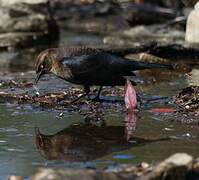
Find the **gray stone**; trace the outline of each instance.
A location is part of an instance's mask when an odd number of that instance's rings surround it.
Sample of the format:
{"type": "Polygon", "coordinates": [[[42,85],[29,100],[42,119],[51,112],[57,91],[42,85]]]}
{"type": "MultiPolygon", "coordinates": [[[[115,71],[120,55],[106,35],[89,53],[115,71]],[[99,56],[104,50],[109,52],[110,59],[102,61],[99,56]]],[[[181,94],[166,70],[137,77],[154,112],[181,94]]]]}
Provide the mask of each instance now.
{"type": "Polygon", "coordinates": [[[4,6],[9,6],[10,8],[10,4],[11,5],[19,3],[34,4],[39,4],[46,3],[49,1],[47,0],[5,0],[7,1],[3,0],[0,0],[0,4],[4,6]]]}
{"type": "Polygon", "coordinates": [[[191,86],[199,86],[199,77],[198,79],[199,75],[199,69],[195,68],[194,68],[190,71],[192,72],[189,72],[186,76],[186,80],[188,85],[191,86]]]}
{"type": "Polygon", "coordinates": [[[40,169],[37,173],[30,178],[30,180],[80,180],[78,179],[85,180],[119,180],[122,178],[118,176],[118,175],[114,173],[98,172],[94,170],[88,170],[84,169],[80,170],[69,170],[71,169],[64,170],[58,169],[60,170],[50,169],[40,169]]]}
{"type": "Polygon", "coordinates": [[[184,180],[187,174],[191,169],[193,164],[193,157],[185,153],[178,153],[171,156],[167,159],[158,164],[150,173],[139,178],[139,180],[159,180],[163,179],[176,180],[184,180]]]}
{"type": "Polygon", "coordinates": [[[199,43],[199,2],[195,5],[195,9],[191,11],[191,12],[188,17],[186,28],[186,33],[185,40],[189,43],[199,43]]]}
{"type": "Polygon", "coordinates": [[[48,34],[41,33],[29,32],[11,32],[7,33],[4,33],[0,34],[0,49],[3,50],[8,50],[13,48],[17,49],[27,47],[29,47],[40,44],[45,44],[45,42],[48,42],[49,38],[48,34]]]}
{"type": "Polygon", "coordinates": [[[104,43],[110,46],[116,46],[114,45],[124,46],[129,47],[127,46],[131,46],[137,41],[145,43],[147,42],[154,41],[160,42],[165,44],[166,43],[180,43],[184,42],[184,39],[185,33],[181,31],[177,30],[173,30],[171,31],[170,29],[166,28],[165,29],[163,25],[151,25],[145,26],[139,25],[124,31],[113,33],[111,35],[104,37],[104,43]]]}
{"type": "Polygon", "coordinates": [[[183,3],[187,6],[193,7],[198,1],[199,0],[182,0],[183,3]]]}
{"type": "Polygon", "coordinates": [[[11,47],[26,47],[26,42],[28,46],[35,45],[35,43],[40,44],[44,43],[43,39],[44,37],[48,40],[53,40],[58,39],[58,28],[49,10],[49,4],[47,0],[0,0],[0,17],[1,15],[0,24],[0,37],[1,41],[0,45],[0,49],[4,48],[3,49],[11,47]],[[41,38],[41,41],[38,40],[41,38]]]}
{"type": "MultiPolygon", "coordinates": [[[[132,180],[134,179],[139,180],[160,180],[164,179],[175,180],[181,180],[185,179],[186,175],[192,170],[193,162],[193,157],[185,153],[178,153],[171,156],[167,159],[161,162],[154,167],[152,167],[148,165],[145,167],[137,166],[123,166],[123,168],[120,168],[116,170],[103,171],[99,170],[79,169],[58,169],[42,168],[37,171],[30,179],[31,180],[79,180],[77,179],[86,180],[121,180],[119,179],[127,180],[131,179],[132,180]]],[[[195,171],[198,168],[197,163],[195,163],[195,171]]]]}

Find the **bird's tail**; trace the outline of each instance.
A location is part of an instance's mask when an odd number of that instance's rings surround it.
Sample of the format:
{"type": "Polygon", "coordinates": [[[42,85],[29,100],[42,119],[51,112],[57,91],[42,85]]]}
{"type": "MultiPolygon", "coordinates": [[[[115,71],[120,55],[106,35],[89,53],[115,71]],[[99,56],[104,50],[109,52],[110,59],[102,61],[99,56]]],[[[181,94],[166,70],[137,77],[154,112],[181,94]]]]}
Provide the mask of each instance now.
{"type": "Polygon", "coordinates": [[[131,66],[131,70],[133,71],[136,70],[151,69],[165,69],[172,70],[174,69],[173,65],[165,64],[150,63],[144,62],[133,61],[129,61],[129,65],[131,66]]]}

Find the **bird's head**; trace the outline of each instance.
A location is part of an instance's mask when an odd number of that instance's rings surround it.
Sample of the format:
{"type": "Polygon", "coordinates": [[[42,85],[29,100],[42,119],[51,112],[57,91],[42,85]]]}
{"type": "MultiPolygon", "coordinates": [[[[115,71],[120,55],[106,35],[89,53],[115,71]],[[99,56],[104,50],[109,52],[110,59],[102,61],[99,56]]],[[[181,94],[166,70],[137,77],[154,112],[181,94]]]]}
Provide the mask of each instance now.
{"type": "Polygon", "coordinates": [[[35,83],[37,83],[42,76],[42,75],[47,74],[52,72],[54,61],[56,61],[57,57],[55,51],[52,49],[48,49],[46,50],[41,52],[38,56],[36,60],[36,71],[37,77],[36,75],[35,83]]]}

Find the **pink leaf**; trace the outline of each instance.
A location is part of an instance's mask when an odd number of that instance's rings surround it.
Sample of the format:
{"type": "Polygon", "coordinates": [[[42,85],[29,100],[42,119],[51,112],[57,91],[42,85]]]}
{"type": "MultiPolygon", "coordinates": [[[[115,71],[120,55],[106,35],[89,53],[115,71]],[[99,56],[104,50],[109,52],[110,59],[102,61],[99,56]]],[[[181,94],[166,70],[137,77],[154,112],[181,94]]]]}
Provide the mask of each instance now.
{"type": "Polygon", "coordinates": [[[131,83],[128,79],[126,82],[125,89],[125,95],[124,99],[126,108],[128,111],[132,111],[136,108],[137,104],[137,101],[136,92],[131,83]]]}

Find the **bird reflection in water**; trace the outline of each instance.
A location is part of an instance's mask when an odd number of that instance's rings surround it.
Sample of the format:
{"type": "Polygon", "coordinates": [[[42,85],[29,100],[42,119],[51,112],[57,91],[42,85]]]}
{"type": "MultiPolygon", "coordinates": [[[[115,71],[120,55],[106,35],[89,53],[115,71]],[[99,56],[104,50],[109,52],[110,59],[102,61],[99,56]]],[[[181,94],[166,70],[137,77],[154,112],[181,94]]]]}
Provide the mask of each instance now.
{"type": "MultiPolygon", "coordinates": [[[[134,120],[131,120],[131,122],[125,122],[125,126],[114,126],[104,125],[100,126],[85,124],[75,124],[68,127],[52,135],[48,135],[42,134],[38,128],[36,128],[36,146],[39,152],[45,159],[52,160],[64,160],[72,162],[77,161],[88,161],[96,159],[112,153],[128,149],[132,147],[137,145],[155,142],[164,140],[166,139],[158,139],[152,140],[139,137],[132,137],[132,127],[135,125],[130,123],[134,120]]],[[[137,115],[130,116],[134,118],[137,115]]]]}
{"type": "Polygon", "coordinates": [[[124,128],[121,126],[99,126],[83,124],[77,125],[72,125],[61,131],[53,135],[45,135],[40,132],[38,128],[36,130],[36,146],[42,156],[49,160],[60,159],[71,161],[83,161],[92,160],[115,151],[118,151],[126,149],[130,147],[130,143],[127,142],[125,137],[124,128]]]}

